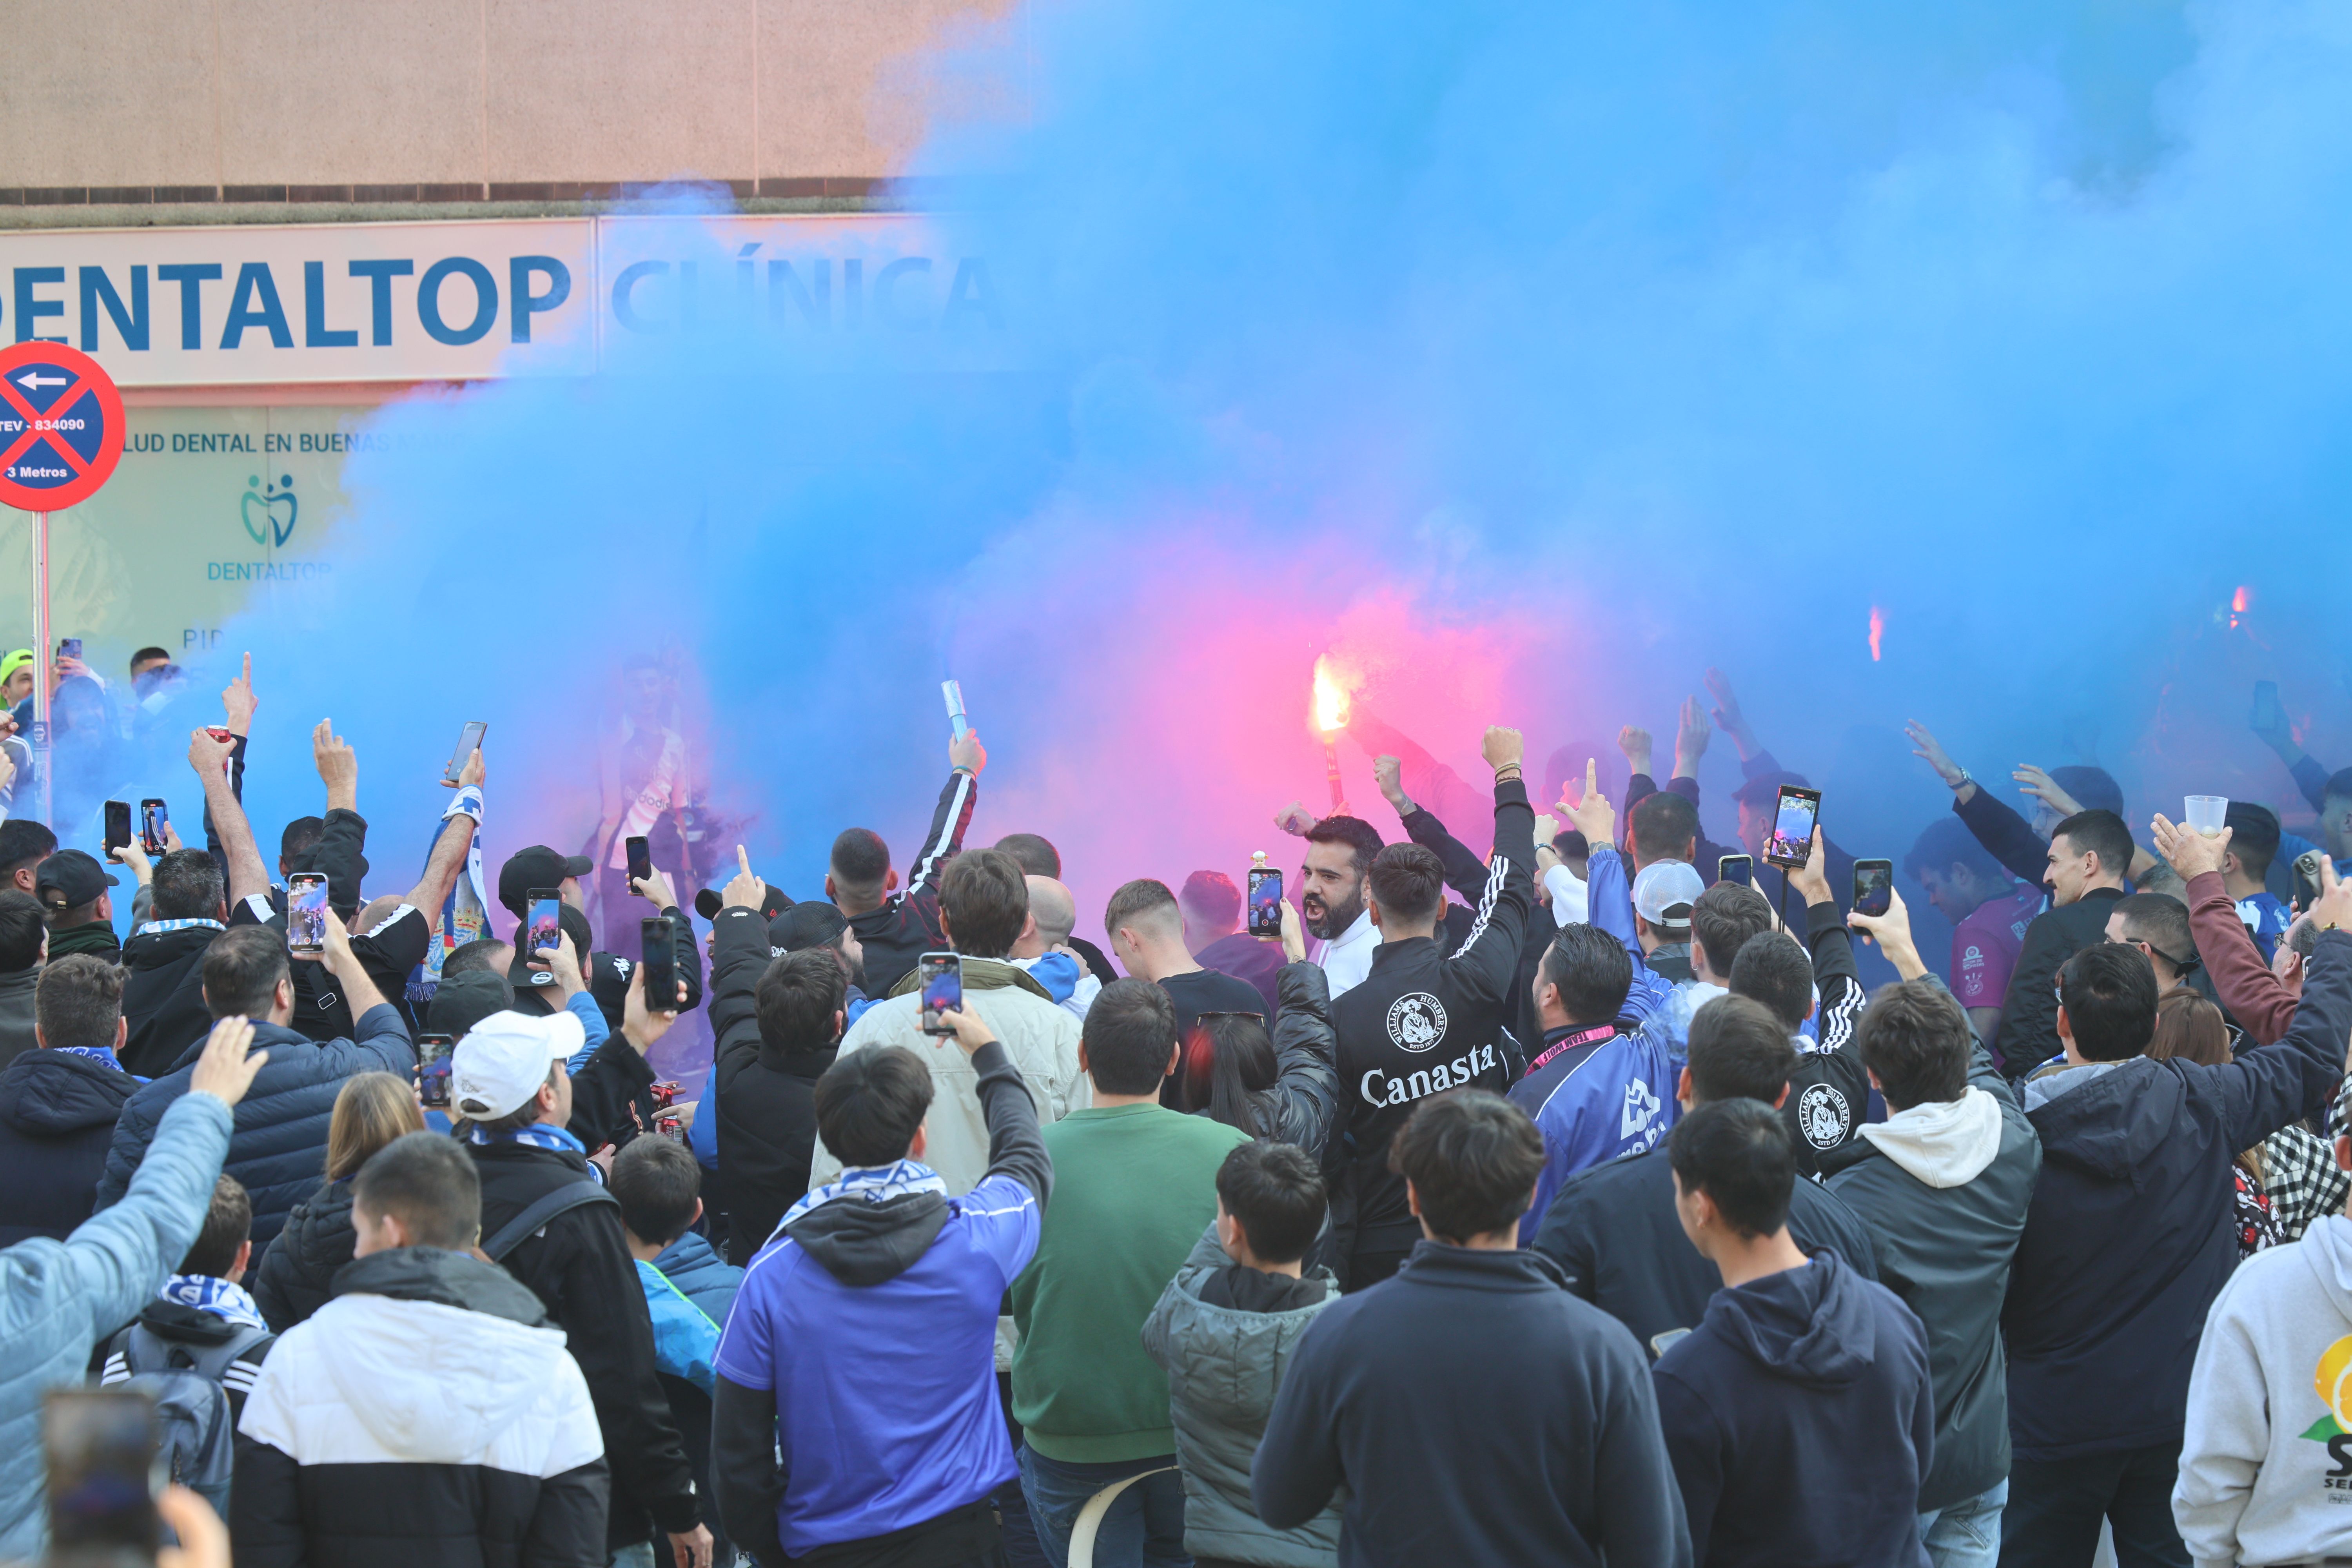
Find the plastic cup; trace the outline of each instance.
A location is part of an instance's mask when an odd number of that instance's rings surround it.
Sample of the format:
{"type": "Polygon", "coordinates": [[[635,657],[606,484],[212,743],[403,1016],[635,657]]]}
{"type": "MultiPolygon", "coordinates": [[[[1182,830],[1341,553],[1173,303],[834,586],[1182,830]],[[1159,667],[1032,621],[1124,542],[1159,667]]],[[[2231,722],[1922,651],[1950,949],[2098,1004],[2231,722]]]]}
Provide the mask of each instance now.
{"type": "Polygon", "coordinates": [[[2224,826],[2228,797],[2216,795],[2189,795],[2185,797],[2185,822],[2188,828],[2208,837],[2217,836],[2224,826]]]}

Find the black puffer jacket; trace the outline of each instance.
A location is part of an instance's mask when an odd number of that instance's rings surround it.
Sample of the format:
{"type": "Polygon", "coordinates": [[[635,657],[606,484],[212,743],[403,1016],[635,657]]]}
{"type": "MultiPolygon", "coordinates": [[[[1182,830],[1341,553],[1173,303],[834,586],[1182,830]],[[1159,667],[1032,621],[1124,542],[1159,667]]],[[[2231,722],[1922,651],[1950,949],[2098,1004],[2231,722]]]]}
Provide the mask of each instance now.
{"type": "Polygon", "coordinates": [[[130,1075],[95,1060],[65,1051],[38,1049],[21,1054],[0,1071],[0,1247],[40,1236],[62,1240],[93,1212],[96,1190],[123,1105],[139,1085],[130,1075]]]}
{"type": "Polygon", "coordinates": [[[772,958],[768,932],[755,910],[727,909],[714,921],[710,1016],[717,1038],[711,1092],[716,1094],[719,1170],[730,1209],[726,1252],[730,1262],[743,1267],[772,1235],[785,1210],[807,1192],[816,1138],[813,1096],[815,1081],[835,1060],[838,1041],[801,1047],[772,1046],[762,1040],[756,1011],[756,985],[772,958]]]}
{"type": "Polygon", "coordinates": [[[129,972],[122,991],[122,1012],[130,1031],[121,1057],[128,1071],[152,1079],[168,1072],[190,1046],[207,1037],[213,1022],[203,997],[202,962],[223,928],[215,922],[163,931],[138,931],[122,946],[122,963],[129,972]]]}
{"type": "Polygon", "coordinates": [[[265,1255],[251,1290],[272,1331],[279,1333],[311,1316],[331,1299],[335,1273],[353,1259],[356,1238],[352,1218],[352,1182],[326,1182],[290,1212],[278,1237],[265,1255]]]}

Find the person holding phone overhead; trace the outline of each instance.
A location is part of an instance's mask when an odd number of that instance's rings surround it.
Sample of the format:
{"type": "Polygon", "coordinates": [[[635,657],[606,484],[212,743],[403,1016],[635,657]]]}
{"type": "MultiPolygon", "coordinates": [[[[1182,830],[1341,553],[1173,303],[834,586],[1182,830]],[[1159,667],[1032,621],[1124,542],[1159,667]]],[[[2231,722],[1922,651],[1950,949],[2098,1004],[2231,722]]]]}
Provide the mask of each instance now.
{"type": "Polygon", "coordinates": [[[629,658],[623,671],[618,727],[603,737],[599,748],[599,777],[602,816],[590,850],[596,859],[595,889],[600,929],[625,957],[639,957],[636,931],[622,931],[633,882],[644,875],[629,864],[628,840],[655,837],[656,826],[689,797],[686,741],[669,722],[670,689],[658,659],[646,653],[629,658]]]}

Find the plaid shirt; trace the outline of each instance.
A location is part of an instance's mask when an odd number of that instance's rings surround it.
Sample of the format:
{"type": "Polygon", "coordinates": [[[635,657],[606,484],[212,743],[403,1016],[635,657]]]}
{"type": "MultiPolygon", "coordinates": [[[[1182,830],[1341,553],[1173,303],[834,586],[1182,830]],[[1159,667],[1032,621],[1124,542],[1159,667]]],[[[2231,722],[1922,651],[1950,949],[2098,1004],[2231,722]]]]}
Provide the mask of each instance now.
{"type": "Polygon", "coordinates": [[[2348,1194],[2352,1194],[2352,1175],[2336,1166],[2333,1148],[2298,1124],[2292,1124],[2271,1136],[2263,1144],[2264,1188],[2284,1240],[2296,1241],[2314,1220],[2331,1213],[2343,1212],[2348,1194]]]}

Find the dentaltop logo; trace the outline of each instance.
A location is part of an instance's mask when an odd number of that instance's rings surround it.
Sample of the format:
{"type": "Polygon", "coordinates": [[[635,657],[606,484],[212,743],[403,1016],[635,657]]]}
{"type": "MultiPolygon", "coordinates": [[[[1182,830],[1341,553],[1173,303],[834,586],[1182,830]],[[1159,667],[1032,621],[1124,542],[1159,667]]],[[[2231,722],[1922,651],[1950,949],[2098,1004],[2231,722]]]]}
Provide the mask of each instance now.
{"type": "Polygon", "coordinates": [[[299,515],[299,498],[295,495],[293,476],[282,474],[275,484],[266,484],[260,476],[248,476],[247,489],[240,500],[240,513],[245,531],[256,544],[283,548],[291,538],[299,515]]]}

